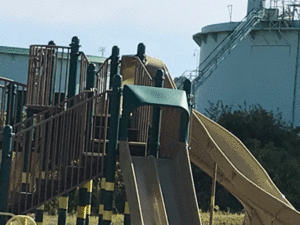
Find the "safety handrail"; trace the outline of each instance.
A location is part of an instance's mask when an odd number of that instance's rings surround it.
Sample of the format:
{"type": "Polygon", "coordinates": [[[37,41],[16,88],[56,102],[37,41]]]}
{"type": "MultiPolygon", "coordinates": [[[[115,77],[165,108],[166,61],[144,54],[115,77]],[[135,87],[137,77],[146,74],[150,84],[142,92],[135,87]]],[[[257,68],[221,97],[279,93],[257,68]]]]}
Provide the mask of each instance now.
{"type": "MultiPolygon", "coordinates": [[[[32,45],[30,48],[30,54],[28,76],[28,92],[26,100],[26,107],[32,107],[43,108],[54,106],[65,99],[68,91],[69,74],[71,59],[71,48],[62,46],[50,45],[32,45]]],[[[89,62],[86,56],[83,52],[79,52],[79,71],[77,71],[79,81],[77,93],[81,93],[85,90],[87,73],[87,69],[89,62]]]]}
{"type": "Polygon", "coordinates": [[[187,78],[193,80],[194,89],[194,93],[198,87],[203,84],[214,71],[220,63],[224,60],[226,56],[230,54],[231,50],[235,48],[239,41],[242,41],[259,22],[263,18],[265,13],[265,8],[260,10],[254,10],[248,13],[241,22],[237,24],[232,33],[222,40],[210,53],[200,64],[196,70],[197,74],[193,75],[192,73],[188,76],[184,74],[179,77],[176,81],[178,88],[182,87],[183,83],[185,79],[181,78],[187,78]]]}
{"type": "Polygon", "coordinates": [[[104,61],[104,62],[100,67],[98,71],[96,73],[96,83],[95,87],[97,91],[97,93],[101,93],[109,89],[109,68],[110,60],[109,58],[104,61]]]}
{"type": "Polygon", "coordinates": [[[79,103],[80,102],[86,97],[87,97],[87,94],[85,94],[89,91],[87,91],[79,94],[68,99],[63,99],[65,100],[52,107],[50,107],[47,109],[41,112],[23,120],[13,125],[13,129],[14,133],[17,133],[24,129],[24,128],[32,125],[39,122],[40,121],[67,109],[68,105],[70,105],[71,102],[75,104],[79,103]]]}
{"type": "Polygon", "coordinates": [[[14,135],[13,140],[13,148],[9,188],[9,212],[19,214],[28,212],[33,208],[38,205],[61,194],[66,193],[87,181],[103,173],[104,157],[106,150],[107,136],[109,113],[108,109],[110,90],[89,98],[91,92],[83,92],[83,100],[64,111],[59,112],[27,128],[23,129],[14,135]],[[99,112],[101,108],[101,116],[93,117],[96,104],[99,112]]]}
{"type": "MultiPolygon", "coordinates": [[[[148,131],[152,116],[152,107],[148,106],[144,106],[137,108],[133,113],[132,121],[131,122],[131,126],[139,131],[138,134],[138,141],[147,143],[148,139],[148,131]]],[[[139,57],[135,57],[136,62],[135,67],[135,76],[134,83],[135,85],[150,86],[152,85],[152,78],[145,66],[143,62],[141,61],[139,57]]]]}
{"type": "Polygon", "coordinates": [[[238,42],[244,39],[249,33],[264,16],[264,9],[256,11],[251,11],[236,27],[230,35],[221,42],[199,66],[199,74],[193,81],[196,86],[201,85],[212,73],[216,69],[218,64],[228,55],[229,55],[231,50],[233,50],[238,42]],[[227,55],[224,54],[227,53],[227,55]]]}

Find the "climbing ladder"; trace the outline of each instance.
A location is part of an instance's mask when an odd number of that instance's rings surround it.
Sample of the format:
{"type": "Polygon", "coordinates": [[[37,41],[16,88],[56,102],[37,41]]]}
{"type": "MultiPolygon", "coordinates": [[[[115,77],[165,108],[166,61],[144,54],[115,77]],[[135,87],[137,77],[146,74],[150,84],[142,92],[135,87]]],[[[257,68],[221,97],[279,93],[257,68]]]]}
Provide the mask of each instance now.
{"type": "Polygon", "coordinates": [[[197,70],[198,74],[187,77],[183,75],[177,79],[176,84],[178,88],[182,89],[183,84],[186,78],[193,80],[194,91],[207,80],[218,67],[218,66],[231,52],[235,48],[239,42],[243,40],[260,21],[264,17],[265,11],[264,9],[261,9],[257,11],[256,10],[249,12],[247,16],[238,24],[231,34],[224,39],[207,57],[206,59],[202,61],[197,70]]]}

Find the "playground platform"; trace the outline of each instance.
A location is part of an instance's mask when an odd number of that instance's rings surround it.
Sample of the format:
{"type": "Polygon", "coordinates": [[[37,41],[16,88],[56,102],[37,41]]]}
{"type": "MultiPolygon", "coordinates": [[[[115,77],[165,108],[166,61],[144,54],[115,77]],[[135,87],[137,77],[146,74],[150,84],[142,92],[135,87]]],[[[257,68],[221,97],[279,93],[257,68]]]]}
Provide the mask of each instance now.
{"type": "MultiPolygon", "coordinates": [[[[245,211],[245,224],[259,225],[300,224],[300,214],[279,191],[267,173],[241,141],[228,131],[192,108],[191,84],[188,80],[184,86],[184,90],[178,90],[165,64],[160,60],[145,55],[145,48],[140,44],[136,55],[126,55],[120,59],[118,46],[114,46],[112,54],[102,65],[98,72],[79,49],[79,40],[74,36],[70,47],[51,45],[30,46],[28,84],[23,84],[4,78],[0,78],[0,96],[2,97],[0,109],[2,137],[2,157],[0,175],[0,211],[15,214],[26,214],[40,209],[47,201],[60,197],[60,217],[59,224],[64,224],[63,217],[66,213],[66,195],[79,186],[81,199],[79,203],[77,224],[87,224],[90,213],[91,179],[102,178],[102,195],[99,204],[99,224],[111,224],[116,163],[120,163],[126,191],[125,224],[141,225],[146,224],[161,225],[201,224],[191,168],[191,161],[232,193],[243,204],[245,211]]],[[[1,215],[0,224],[5,224],[7,218],[1,215]]]]}

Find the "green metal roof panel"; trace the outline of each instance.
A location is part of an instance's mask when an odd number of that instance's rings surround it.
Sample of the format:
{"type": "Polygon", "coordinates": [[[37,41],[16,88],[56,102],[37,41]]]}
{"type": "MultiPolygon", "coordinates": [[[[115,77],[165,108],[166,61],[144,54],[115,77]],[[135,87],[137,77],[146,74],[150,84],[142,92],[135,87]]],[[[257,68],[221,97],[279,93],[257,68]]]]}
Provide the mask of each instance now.
{"type": "Polygon", "coordinates": [[[12,47],[4,46],[0,46],[0,54],[12,54],[25,55],[29,55],[29,49],[27,48],[22,48],[12,47]]]}
{"type": "Polygon", "coordinates": [[[98,56],[86,55],[86,56],[89,61],[89,62],[94,63],[102,63],[107,59],[104,57],[98,56]]]}
{"type": "MultiPolygon", "coordinates": [[[[16,47],[0,46],[0,54],[8,54],[25,55],[29,55],[29,48],[20,48],[16,47]]],[[[102,63],[107,59],[104,57],[98,56],[86,55],[87,59],[92,63],[102,63]]]]}
{"type": "Polygon", "coordinates": [[[180,90],[163,88],[151,87],[135,85],[124,85],[124,96],[126,99],[130,98],[131,106],[132,108],[136,108],[143,105],[153,105],[162,106],[175,107],[183,109],[189,115],[189,109],[187,101],[187,97],[185,91],[180,90]]]}

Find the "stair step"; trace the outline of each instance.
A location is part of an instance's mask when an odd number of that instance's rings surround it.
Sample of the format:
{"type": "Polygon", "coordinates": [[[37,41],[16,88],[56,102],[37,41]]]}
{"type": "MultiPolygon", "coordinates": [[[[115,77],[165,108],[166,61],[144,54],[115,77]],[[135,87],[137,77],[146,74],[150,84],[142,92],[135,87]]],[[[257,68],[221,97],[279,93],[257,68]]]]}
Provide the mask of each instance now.
{"type": "Polygon", "coordinates": [[[146,156],[147,152],[146,153],[147,147],[147,143],[141,142],[129,142],[129,146],[130,152],[132,156],[146,156]]]}
{"type": "MultiPolygon", "coordinates": [[[[106,118],[104,117],[106,117],[103,113],[103,115],[94,115],[93,121],[96,126],[102,126],[104,127],[106,123],[106,118]]],[[[107,115],[107,125],[108,127],[110,124],[110,115],[107,115]]]]}
{"type": "MultiPolygon", "coordinates": [[[[106,138],[107,140],[109,137],[109,129],[110,129],[108,126],[107,131],[105,129],[105,127],[103,126],[96,126],[95,129],[95,138],[105,139],[104,138],[105,132],[106,131],[106,138]],[[100,132],[101,130],[101,134],[100,136],[100,132]]],[[[128,128],[128,140],[131,141],[137,141],[138,139],[138,134],[139,130],[134,128],[128,128]]]]}

